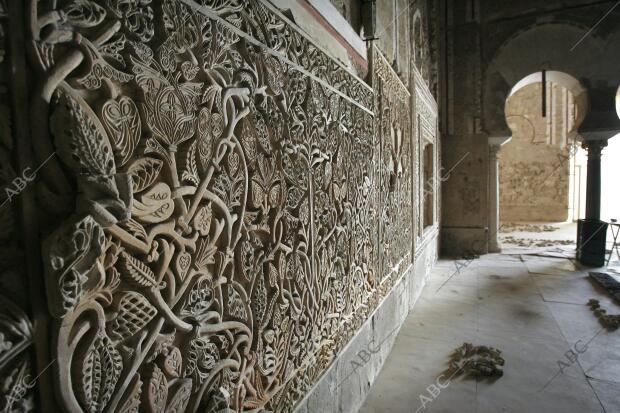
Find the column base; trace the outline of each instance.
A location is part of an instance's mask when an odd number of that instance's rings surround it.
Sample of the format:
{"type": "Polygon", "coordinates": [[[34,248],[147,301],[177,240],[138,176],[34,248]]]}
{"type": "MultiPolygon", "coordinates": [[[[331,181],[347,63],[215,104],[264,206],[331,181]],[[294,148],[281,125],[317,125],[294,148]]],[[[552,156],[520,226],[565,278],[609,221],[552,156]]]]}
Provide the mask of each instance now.
{"type": "Polygon", "coordinates": [[[578,219],[577,236],[577,247],[576,258],[581,264],[597,267],[601,267],[605,265],[606,247],[606,237],[608,224],[604,221],[598,220],[578,219]]]}

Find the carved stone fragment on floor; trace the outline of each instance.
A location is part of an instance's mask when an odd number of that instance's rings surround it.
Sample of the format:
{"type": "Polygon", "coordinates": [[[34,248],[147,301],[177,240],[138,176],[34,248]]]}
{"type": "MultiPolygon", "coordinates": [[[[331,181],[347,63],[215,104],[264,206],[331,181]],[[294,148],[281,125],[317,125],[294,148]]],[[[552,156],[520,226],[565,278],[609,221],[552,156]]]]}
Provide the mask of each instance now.
{"type": "Polygon", "coordinates": [[[445,374],[451,378],[461,376],[469,378],[500,378],[503,374],[504,359],[501,356],[501,351],[495,348],[486,346],[475,346],[470,343],[465,343],[455,350],[450,357],[449,366],[445,374]]]}
{"type": "Polygon", "coordinates": [[[620,314],[607,314],[607,310],[601,307],[599,300],[594,299],[590,299],[587,304],[598,319],[602,326],[609,330],[617,330],[620,326],[620,314]]]}

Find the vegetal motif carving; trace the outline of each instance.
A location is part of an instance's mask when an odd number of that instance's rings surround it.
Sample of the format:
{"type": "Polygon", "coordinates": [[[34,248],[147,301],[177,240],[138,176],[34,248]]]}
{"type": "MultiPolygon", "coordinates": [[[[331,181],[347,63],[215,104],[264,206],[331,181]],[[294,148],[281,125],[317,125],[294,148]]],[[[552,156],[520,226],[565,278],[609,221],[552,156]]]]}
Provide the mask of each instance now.
{"type": "MultiPolygon", "coordinates": [[[[49,356],[57,360],[51,368],[59,409],[71,412],[192,412],[223,409],[218,397],[226,393],[228,411],[291,411],[411,263],[414,228],[413,194],[414,176],[410,94],[377,50],[373,49],[373,89],[329,57],[268,1],[118,0],[28,0],[29,64],[35,78],[30,106],[42,119],[31,127],[34,159],[43,160],[54,154],[37,184],[37,195],[55,201],[36,209],[41,218],[43,275],[49,315],[49,356]]],[[[3,301],[12,333],[0,329],[0,367],[16,383],[33,369],[24,351],[32,341],[32,325],[25,312],[3,301]]],[[[14,215],[0,211],[0,243],[10,242],[14,215]]],[[[24,388],[13,385],[15,395],[24,388]]]]}
{"type": "Polygon", "coordinates": [[[373,86],[377,92],[375,105],[377,112],[375,119],[375,133],[380,142],[381,163],[379,203],[382,207],[380,214],[381,223],[379,237],[382,264],[381,272],[385,277],[394,271],[399,274],[407,269],[412,260],[413,230],[413,210],[411,194],[413,181],[411,160],[412,152],[412,143],[410,119],[410,95],[408,90],[376,47],[373,47],[372,61],[373,69],[373,86]]]}
{"type": "Polygon", "coordinates": [[[122,96],[117,100],[109,100],[104,103],[101,110],[101,117],[107,132],[113,141],[113,147],[115,152],[120,160],[119,166],[125,164],[131,157],[138,143],[141,133],[141,124],[138,114],[138,110],[132,99],[126,96],[122,96]]]}

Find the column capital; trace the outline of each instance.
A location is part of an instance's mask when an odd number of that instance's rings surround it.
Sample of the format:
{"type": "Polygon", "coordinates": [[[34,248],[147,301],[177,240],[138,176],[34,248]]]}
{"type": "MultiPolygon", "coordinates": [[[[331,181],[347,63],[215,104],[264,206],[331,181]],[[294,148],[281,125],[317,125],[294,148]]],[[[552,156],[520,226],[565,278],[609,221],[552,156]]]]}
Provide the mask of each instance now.
{"type": "Polygon", "coordinates": [[[493,159],[497,158],[497,155],[500,149],[501,149],[501,145],[497,145],[493,144],[492,146],[490,143],[489,148],[489,155],[491,159],[493,159]]]}
{"type": "Polygon", "coordinates": [[[588,159],[600,159],[603,148],[607,146],[608,143],[607,139],[597,139],[595,140],[586,140],[582,141],[582,148],[588,150],[588,159]]]}
{"type": "Polygon", "coordinates": [[[489,151],[489,155],[491,159],[496,159],[498,153],[502,146],[510,140],[513,136],[493,136],[488,138],[489,151]]]}
{"type": "Polygon", "coordinates": [[[507,135],[509,136],[489,136],[488,138],[488,142],[489,146],[496,146],[500,147],[509,141],[512,137],[512,135],[507,135]]]}

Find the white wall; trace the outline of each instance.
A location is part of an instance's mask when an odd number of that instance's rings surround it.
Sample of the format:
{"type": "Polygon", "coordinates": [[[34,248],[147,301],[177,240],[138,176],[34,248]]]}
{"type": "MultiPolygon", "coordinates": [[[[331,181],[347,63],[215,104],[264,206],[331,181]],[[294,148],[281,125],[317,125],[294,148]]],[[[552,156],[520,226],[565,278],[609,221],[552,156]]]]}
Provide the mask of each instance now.
{"type": "Polygon", "coordinates": [[[601,165],[602,169],[601,198],[601,219],[607,221],[613,218],[620,219],[620,134],[615,136],[608,141],[608,146],[603,149],[601,165]]]}

